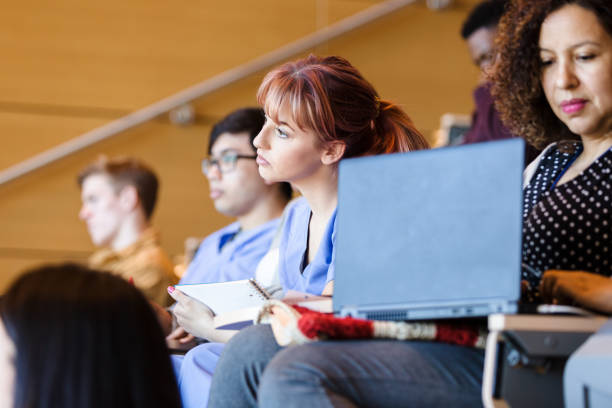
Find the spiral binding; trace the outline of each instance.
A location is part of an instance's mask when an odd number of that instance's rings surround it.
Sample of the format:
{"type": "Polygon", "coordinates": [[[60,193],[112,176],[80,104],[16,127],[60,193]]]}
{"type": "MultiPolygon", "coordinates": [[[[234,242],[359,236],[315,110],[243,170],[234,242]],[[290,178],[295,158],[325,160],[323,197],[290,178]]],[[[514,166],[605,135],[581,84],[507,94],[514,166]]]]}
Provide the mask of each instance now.
{"type": "Polygon", "coordinates": [[[249,282],[252,286],[259,294],[263,301],[264,300],[269,300],[271,299],[271,295],[262,287],[259,284],[255,279],[251,278],[250,280],[249,278],[249,282]]]}

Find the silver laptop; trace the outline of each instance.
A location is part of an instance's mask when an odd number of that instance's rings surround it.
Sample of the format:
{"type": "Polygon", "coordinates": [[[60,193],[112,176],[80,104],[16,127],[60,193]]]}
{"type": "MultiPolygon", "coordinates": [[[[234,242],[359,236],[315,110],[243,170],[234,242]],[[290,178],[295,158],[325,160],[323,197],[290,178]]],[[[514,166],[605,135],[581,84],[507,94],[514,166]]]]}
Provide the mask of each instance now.
{"type": "Polygon", "coordinates": [[[522,179],[524,143],[520,138],[432,150],[343,160],[340,165],[333,306],[340,315],[380,320],[401,320],[432,319],[483,316],[494,313],[516,313],[520,292],[522,216],[522,179]]]}

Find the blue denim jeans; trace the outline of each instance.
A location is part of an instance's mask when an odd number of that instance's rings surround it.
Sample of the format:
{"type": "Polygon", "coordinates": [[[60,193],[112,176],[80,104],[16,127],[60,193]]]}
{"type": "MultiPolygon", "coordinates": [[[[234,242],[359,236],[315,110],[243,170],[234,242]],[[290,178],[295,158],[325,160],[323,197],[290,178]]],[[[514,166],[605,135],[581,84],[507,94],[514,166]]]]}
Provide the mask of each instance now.
{"type": "Polygon", "coordinates": [[[438,343],[377,340],[351,341],[325,341],[280,349],[276,344],[269,326],[254,326],[236,335],[227,345],[218,364],[213,378],[209,404],[210,408],[227,407],[476,407],[481,406],[480,392],[484,353],[480,350],[438,343]]]}

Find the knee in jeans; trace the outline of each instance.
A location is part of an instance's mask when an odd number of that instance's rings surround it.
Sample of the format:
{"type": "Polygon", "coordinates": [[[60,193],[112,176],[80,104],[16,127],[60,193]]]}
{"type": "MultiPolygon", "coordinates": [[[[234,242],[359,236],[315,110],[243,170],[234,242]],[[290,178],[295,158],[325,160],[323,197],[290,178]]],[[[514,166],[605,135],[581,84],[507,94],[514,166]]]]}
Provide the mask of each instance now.
{"type": "Polygon", "coordinates": [[[314,383],[318,384],[324,376],[324,369],[323,362],[317,348],[312,345],[302,345],[285,349],[281,351],[271,360],[263,374],[260,391],[269,392],[273,395],[276,391],[287,387],[290,382],[298,382],[304,385],[314,383]]]}
{"type": "Polygon", "coordinates": [[[266,347],[270,341],[270,335],[267,331],[272,332],[266,325],[256,325],[244,329],[237,333],[227,344],[224,353],[234,356],[238,359],[243,359],[247,357],[252,357],[254,351],[266,347]]]}

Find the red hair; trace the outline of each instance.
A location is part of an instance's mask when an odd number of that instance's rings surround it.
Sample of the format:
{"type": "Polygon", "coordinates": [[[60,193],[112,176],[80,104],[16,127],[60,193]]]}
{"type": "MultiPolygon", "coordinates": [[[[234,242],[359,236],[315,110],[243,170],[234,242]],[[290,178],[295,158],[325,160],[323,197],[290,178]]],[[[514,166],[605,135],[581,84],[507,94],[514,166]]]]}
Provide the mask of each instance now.
{"type": "Polygon", "coordinates": [[[284,103],[288,104],[294,120],[301,129],[313,130],[324,143],[342,141],[346,146],[343,158],[425,149],[429,147],[424,137],[420,134],[407,114],[399,107],[389,102],[381,100],[372,85],[345,59],[337,56],[321,57],[311,55],[305,58],[279,66],[266,75],[258,91],[257,98],[269,117],[277,121],[279,110],[284,103]]]}

